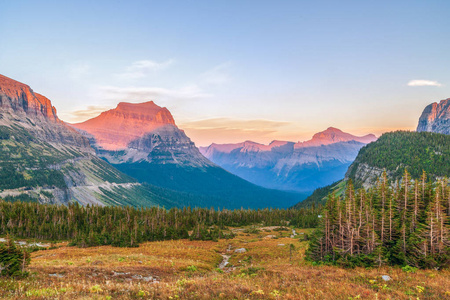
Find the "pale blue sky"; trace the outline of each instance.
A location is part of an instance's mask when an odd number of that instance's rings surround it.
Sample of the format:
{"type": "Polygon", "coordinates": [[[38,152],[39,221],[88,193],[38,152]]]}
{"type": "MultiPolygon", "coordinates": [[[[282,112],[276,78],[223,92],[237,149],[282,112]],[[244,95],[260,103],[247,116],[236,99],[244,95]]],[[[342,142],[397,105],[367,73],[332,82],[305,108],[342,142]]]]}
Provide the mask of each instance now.
{"type": "Polygon", "coordinates": [[[61,119],[71,122],[84,120],[102,110],[114,107],[120,101],[141,102],[151,100],[170,109],[179,125],[199,146],[214,142],[235,142],[249,139],[266,143],[276,138],[295,141],[307,139],[314,133],[332,126],[357,134],[377,133],[397,128],[415,128],[422,109],[429,103],[450,97],[450,17],[450,1],[157,1],[72,1],[0,1],[0,73],[30,85],[34,90],[49,97],[57,108],[61,119]],[[416,86],[407,85],[414,80],[426,80],[430,82],[416,82],[416,86]]]}

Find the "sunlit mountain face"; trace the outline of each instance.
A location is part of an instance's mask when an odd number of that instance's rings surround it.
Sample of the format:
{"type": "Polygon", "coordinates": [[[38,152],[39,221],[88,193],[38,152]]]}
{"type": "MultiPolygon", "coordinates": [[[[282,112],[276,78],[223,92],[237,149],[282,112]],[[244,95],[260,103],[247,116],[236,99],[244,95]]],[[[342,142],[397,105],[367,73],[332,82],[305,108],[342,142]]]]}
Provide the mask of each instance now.
{"type": "Polygon", "coordinates": [[[169,111],[165,108],[159,107],[152,101],[138,104],[120,102],[116,108],[103,112],[98,116],[81,123],[73,124],[74,127],[85,131],[92,135],[95,139],[98,147],[107,150],[114,150],[125,149],[130,142],[139,138],[146,134],[162,127],[175,126],[175,122],[169,111]]]}

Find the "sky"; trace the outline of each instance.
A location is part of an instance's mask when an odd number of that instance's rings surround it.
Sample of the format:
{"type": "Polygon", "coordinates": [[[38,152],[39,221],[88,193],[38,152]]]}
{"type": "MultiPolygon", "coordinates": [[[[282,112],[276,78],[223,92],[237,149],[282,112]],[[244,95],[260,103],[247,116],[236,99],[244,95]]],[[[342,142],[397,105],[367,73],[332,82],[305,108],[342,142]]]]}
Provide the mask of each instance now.
{"type": "Polygon", "coordinates": [[[138,103],[152,100],[158,105],[167,107],[173,115],[178,126],[200,147],[214,143],[231,143],[251,140],[266,144],[273,140],[302,141],[331,126],[358,135],[373,133],[377,135],[397,129],[414,130],[425,105],[450,97],[450,17],[450,1],[301,1],[131,1],[14,1],[0,0],[0,74],[28,84],[35,91],[51,99],[62,121],[76,123],[96,116],[102,111],[113,108],[121,101],[138,103]]]}

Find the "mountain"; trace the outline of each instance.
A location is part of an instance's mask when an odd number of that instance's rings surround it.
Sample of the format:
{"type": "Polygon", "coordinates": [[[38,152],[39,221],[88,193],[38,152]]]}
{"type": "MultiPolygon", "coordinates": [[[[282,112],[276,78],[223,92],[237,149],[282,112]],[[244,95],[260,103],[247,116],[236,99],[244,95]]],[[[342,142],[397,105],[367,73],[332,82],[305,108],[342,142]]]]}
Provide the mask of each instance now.
{"type": "Polygon", "coordinates": [[[171,164],[196,167],[214,166],[198,150],[193,143],[182,130],[178,129],[171,114],[166,108],[161,108],[152,101],[138,104],[120,102],[116,108],[102,113],[98,116],[81,123],[71,125],[77,129],[90,139],[91,143],[99,155],[112,164],[143,162],[162,164],[171,164]]]}
{"type": "Polygon", "coordinates": [[[355,136],[335,128],[331,127],[326,130],[315,134],[311,140],[297,143],[284,141],[273,141],[268,146],[249,141],[235,144],[213,144],[208,147],[200,147],[200,151],[209,159],[230,172],[258,185],[270,188],[310,193],[317,187],[325,186],[342,178],[348,167],[358,154],[359,149],[366,144],[376,140],[376,136],[371,134],[361,137],[355,136]]]}
{"type": "Polygon", "coordinates": [[[314,134],[311,140],[303,142],[299,142],[295,144],[295,148],[310,147],[332,144],[342,142],[354,141],[365,144],[371,143],[377,139],[375,135],[371,134],[366,135],[361,137],[346,133],[338,129],[333,127],[329,127],[324,131],[314,134]]]}
{"type": "Polygon", "coordinates": [[[417,130],[419,132],[425,131],[446,134],[450,134],[450,98],[446,99],[439,102],[439,103],[435,102],[427,106],[426,106],[419,119],[417,130]]]}
{"type": "Polygon", "coordinates": [[[90,145],[88,140],[59,119],[55,108],[47,98],[33,91],[29,86],[4,76],[0,74],[0,146],[2,150],[0,154],[0,197],[12,201],[17,200],[36,201],[50,203],[67,203],[72,200],[84,204],[146,206],[161,205],[172,206],[176,204],[164,197],[164,193],[156,188],[157,193],[152,192],[150,187],[142,185],[132,178],[119,171],[95,155],[95,151],[90,145]]]}
{"type": "Polygon", "coordinates": [[[289,193],[261,188],[242,179],[228,172],[211,162],[200,153],[198,149],[182,130],[177,127],[173,118],[169,111],[165,108],[160,107],[151,101],[137,104],[121,102],[115,108],[102,113],[96,117],[81,123],[71,125],[88,138],[96,153],[116,168],[141,182],[145,182],[157,186],[188,194],[198,198],[197,202],[189,202],[194,206],[209,206],[231,208],[249,207],[253,208],[270,207],[286,207],[305,197],[295,193],[289,193]]]}
{"type": "Polygon", "coordinates": [[[434,180],[445,177],[450,177],[450,136],[436,133],[423,132],[396,131],[383,134],[378,140],[363,147],[359,152],[356,158],[347,171],[344,179],[325,187],[315,190],[313,194],[303,201],[296,205],[297,208],[302,207],[309,206],[313,203],[318,204],[324,204],[327,195],[333,191],[340,195],[345,187],[345,182],[351,179],[355,187],[367,189],[374,186],[385,170],[388,178],[391,182],[400,181],[406,168],[413,179],[420,179],[424,170],[427,174],[428,179],[434,180]]]}

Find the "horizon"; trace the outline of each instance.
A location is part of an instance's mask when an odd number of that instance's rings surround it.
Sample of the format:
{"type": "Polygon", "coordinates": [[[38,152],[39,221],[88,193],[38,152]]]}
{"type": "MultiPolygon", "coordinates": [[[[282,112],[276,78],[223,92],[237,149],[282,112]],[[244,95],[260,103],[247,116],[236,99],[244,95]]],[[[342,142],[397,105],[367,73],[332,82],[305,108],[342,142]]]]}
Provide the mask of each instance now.
{"type": "Polygon", "coordinates": [[[140,103],[152,100],[158,105],[169,109],[177,125],[199,146],[248,141],[267,144],[273,140],[306,141],[315,133],[331,127],[359,136],[397,130],[414,130],[425,106],[450,97],[450,76],[446,70],[449,21],[445,14],[450,8],[450,3],[410,1],[371,3],[325,1],[320,3],[289,1],[278,4],[262,1],[216,3],[198,2],[189,4],[176,2],[152,3],[141,1],[111,5],[107,1],[67,3],[48,1],[38,3],[27,1],[4,3],[0,12],[0,73],[28,85],[51,100],[62,120],[71,123],[84,121],[114,107],[120,102],[140,103]],[[20,11],[22,23],[14,21],[20,11]]]}

